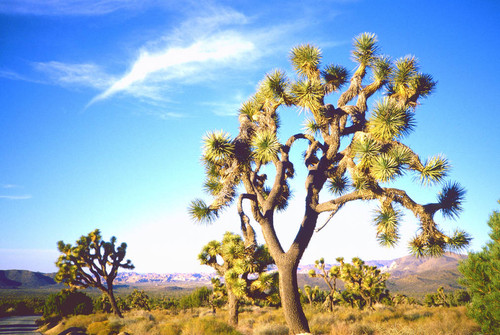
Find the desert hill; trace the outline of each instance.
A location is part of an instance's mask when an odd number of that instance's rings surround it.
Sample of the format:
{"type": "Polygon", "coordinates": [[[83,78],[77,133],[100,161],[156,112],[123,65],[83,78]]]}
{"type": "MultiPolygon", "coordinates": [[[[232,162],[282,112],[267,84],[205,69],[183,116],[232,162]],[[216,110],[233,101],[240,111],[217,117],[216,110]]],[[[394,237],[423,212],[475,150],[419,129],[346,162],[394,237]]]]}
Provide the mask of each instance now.
{"type": "MultiPolygon", "coordinates": [[[[457,268],[460,260],[465,260],[466,256],[451,253],[447,253],[440,258],[416,258],[412,256],[407,256],[393,260],[373,261],[366,261],[370,265],[376,265],[383,271],[391,274],[387,284],[390,291],[396,293],[402,293],[414,296],[421,296],[436,291],[438,287],[442,286],[448,291],[460,288],[456,280],[461,276],[457,268]]],[[[173,283],[189,283],[195,285],[207,285],[215,273],[171,273],[167,274],[147,273],[139,273],[127,271],[121,271],[115,280],[115,284],[120,286],[145,285],[163,286],[173,283]]],[[[0,289],[40,288],[61,285],[54,282],[54,274],[46,274],[22,270],[0,270],[0,289]]],[[[299,288],[306,284],[319,286],[326,289],[326,284],[319,278],[310,278],[307,274],[309,270],[314,268],[314,265],[304,265],[299,267],[299,288]]],[[[332,264],[326,266],[328,269],[332,264]]]]}
{"type": "Polygon", "coordinates": [[[51,285],[56,285],[56,283],[52,277],[46,274],[24,270],[0,270],[0,289],[13,288],[31,288],[44,286],[51,285]]]}

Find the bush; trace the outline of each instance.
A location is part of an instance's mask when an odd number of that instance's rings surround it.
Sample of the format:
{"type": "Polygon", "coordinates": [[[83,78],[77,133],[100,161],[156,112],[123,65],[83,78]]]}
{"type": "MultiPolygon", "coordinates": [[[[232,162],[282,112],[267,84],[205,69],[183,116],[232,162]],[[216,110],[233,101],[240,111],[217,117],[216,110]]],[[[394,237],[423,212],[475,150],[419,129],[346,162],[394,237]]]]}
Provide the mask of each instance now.
{"type": "Polygon", "coordinates": [[[93,301],[89,296],[82,292],[64,289],[62,291],[55,294],[51,294],[46,301],[43,310],[43,317],[47,318],[51,316],[57,316],[64,317],[70,315],[87,315],[93,313],[93,301]]]}
{"type": "Polygon", "coordinates": [[[196,318],[185,324],[183,328],[182,334],[189,335],[197,335],[201,334],[208,335],[218,335],[222,334],[229,335],[241,335],[241,333],[236,330],[231,326],[224,322],[218,321],[214,319],[208,318],[196,318]]]}
{"type": "Polygon", "coordinates": [[[482,251],[477,253],[469,253],[468,258],[459,264],[459,270],[463,276],[461,283],[467,287],[472,296],[471,302],[468,306],[468,315],[474,319],[480,324],[481,328],[484,333],[498,334],[498,329],[500,329],[500,232],[500,212],[494,210],[489,219],[488,224],[491,229],[490,235],[491,239],[484,247],[482,251]]]}
{"type": "Polygon", "coordinates": [[[181,298],[179,302],[180,308],[184,309],[209,306],[210,299],[212,292],[208,287],[202,287],[197,289],[192,293],[181,298]]]}
{"type": "Polygon", "coordinates": [[[135,309],[140,309],[149,311],[152,308],[150,307],[151,303],[149,296],[142,290],[140,291],[136,289],[134,289],[132,293],[126,297],[126,303],[130,308],[135,309]]]}

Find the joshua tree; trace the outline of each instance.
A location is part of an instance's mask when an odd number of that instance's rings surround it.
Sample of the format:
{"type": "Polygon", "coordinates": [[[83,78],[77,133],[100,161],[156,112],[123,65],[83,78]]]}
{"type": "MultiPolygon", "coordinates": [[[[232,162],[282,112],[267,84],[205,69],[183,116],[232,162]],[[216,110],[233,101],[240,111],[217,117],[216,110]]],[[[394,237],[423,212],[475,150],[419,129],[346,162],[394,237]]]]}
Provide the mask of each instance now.
{"type": "Polygon", "coordinates": [[[352,259],[352,264],[345,263],[342,257],[337,259],[340,263],[340,279],[345,283],[345,289],[355,295],[359,296],[364,300],[364,304],[359,304],[360,308],[365,305],[372,309],[373,303],[379,301],[381,296],[386,292],[386,281],[389,277],[389,273],[383,273],[375,266],[365,265],[364,261],[356,257],[352,259]]]}
{"type": "Polygon", "coordinates": [[[98,289],[108,296],[110,302],[114,313],[118,316],[123,317],[117,305],[113,291],[113,282],[117,275],[119,268],[132,269],[134,268],[130,260],[123,262],[126,252],[127,243],[123,243],[116,248],[116,238],[112,237],[110,242],[103,241],[99,230],[97,229],[85,236],[81,236],[74,247],[70,244],[66,244],[62,241],[58,241],[58,248],[61,253],[56,264],[59,269],[55,277],[56,282],[61,282],[71,287],[82,288],[93,287],[98,289]]]}
{"type": "Polygon", "coordinates": [[[327,272],[323,258],[315,262],[315,266],[319,271],[312,269],[309,272],[309,276],[323,278],[330,289],[330,293],[325,302],[329,310],[332,311],[334,302],[341,296],[337,290],[337,279],[343,280],[345,289],[353,296],[363,300],[357,304],[360,308],[365,305],[372,309],[373,303],[379,301],[381,296],[386,292],[386,287],[385,283],[389,276],[389,273],[383,273],[375,266],[368,266],[360,258],[352,258],[352,264],[344,263],[344,258],[340,257],[335,260],[341,264],[338,266],[332,266],[327,272]]]}
{"type": "Polygon", "coordinates": [[[409,56],[393,61],[387,56],[380,56],[375,34],[363,33],[355,38],[352,56],[357,66],[352,76],[344,66],[331,64],[321,67],[322,52],[316,47],[306,44],[291,49],[290,60],[298,76],[290,81],[283,71],[277,70],[266,75],[255,93],[239,110],[239,134],[234,138],[222,131],[208,133],[204,139],[203,161],[205,165],[207,180],[204,188],[214,197],[211,205],[198,198],[190,204],[190,213],[194,219],[212,223],[222,210],[235,200],[241,220],[249,221],[241,202],[246,201],[251,214],[260,226],[266,243],[278,269],[281,300],[289,329],[295,334],[309,332],[308,322],[303,312],[298,291],[297,270],[300,260],[317,226],[319,214],[329,213],[329,221],[346,203],[358,200],[378,200],[380,205],[376,219],[377,237],[383,245],[394,245],[398,239],[398,222],[401,216],[401,207],[409,209],[421,222],[420,233],[409,243],[414,254],[421,255],[441,255],[448,247],[462,247],[470,241],[466,233],[457,230],[452,236],[445,235],[434,221],[434,214],[439,211],[445,216],[455,218],[460,211],[465,191],[458,183],[445,183],[437,202],[423,205],[416,202],[402,189],[389,187],[389,183],[408,172],[416,173],[423,184],[443,182],[449,169],[448,161],[440,155],[423,162],[413,150],[401,141],[414,127],[414,115],[420,99],[428,96],[436,85],[431,75],[420,73],[417,58],[409,56]],[[306,152],[300,160],[306,168],[304,214],[296,223],[296,237],[286,251],[275,230],[275,211],[285,210],[291,194],[289,181],[295,174],[294,156],[292,150],[300,140],[308,142],[306,152]],[[306,115],[305,131],[291,136],[282,141],[278,138],[279,114],[286,107],[296,107],[306,115]],[[368,112],[368,100],[379,92],[386,94],[368,112]],[[325,98],[333,92],[339,92],[336,105],[326,102],[325,98]],[[344,93],[338,90],[347,83],[344,93]],[[266,172],[270,174],[272,180],[268,181],[266,172]]]}
{"type": "MultiPolygon", "coordinates": [[[[229,232],[225,232],[222,242],[214,241],[209,242],[203,249],[199,256],[201,263],[213,267],[220,276],[224,277],[228,300],[229,310],[229,322],[236,326],[238,322],[238,310],[240,302],[244,300],[248,300],[252,301],[265,299],[271,301],[277,296],[276,287],[276,273],[270,273],[266,272],[267,267],[274,263],[265,246],[256,246],[255,239],[251,239],[244,242],[240,236],[229,232]],[[219,263],[221,259],[223,263],[219,263]]],[[[220,292],[220,281],[213,281],[214,287],[214,291],[220,292]]]]}
{"type": "MultiPolygon", "coordinates": [[[[335,303],[338,299],[339,293],[337,290],[337,280],[340,276],[340,266],[333,266],[327,271],[325,267],[324,257],[319,260],[315,260],[315,267],[320,272],[316,272],[316,270],[312,269],[309,272],[309,276],[314,278],[315,277],[323,278],[330,290],[329,294],[326,298],[325,303],[326,308],[333,312],[333,307],[335,303]]],[[[339,261],[339,258],[336,260],[339,261]]]]}

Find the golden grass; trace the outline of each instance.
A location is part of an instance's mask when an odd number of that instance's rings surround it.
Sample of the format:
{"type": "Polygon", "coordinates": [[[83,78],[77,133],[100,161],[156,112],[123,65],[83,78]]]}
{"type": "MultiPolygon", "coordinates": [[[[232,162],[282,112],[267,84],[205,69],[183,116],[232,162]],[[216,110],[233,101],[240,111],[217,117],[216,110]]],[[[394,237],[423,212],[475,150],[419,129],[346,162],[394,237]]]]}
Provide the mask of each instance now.
{"type": "MultiPolygon", "coordinates": [[[[281,309],[269,308],[247,308],[240,315],[238,327],[234,328],[228,325],[226,321],[228,317],[227,311],[222,310],[213,316],[206,307],[192,310],[174,313],[167,311],[134,311],[126,312],[123,319],[101,313],[87,316],[76,316],[65,319],[55,327],[49,330],[45,330],[44,334],[51,335],[58,334],[67,329],[74,327],[84,329],[88,335],[107,335],[125,333],[132,335],[194,335],[209,334],[248,335],[288,335],[288,329],[281,309]]],[[[480,327],[465,315],[465,307],[442,308],[436,307],[408,306],[389,307],[381,306],[374,311],[361,311],[345,307],[336,307],[332,313],[319,310],[315,307],[305,306],[305,311],[312,333],[318,335],[428,335],[466,335],[479,334],[480,327]]]]}

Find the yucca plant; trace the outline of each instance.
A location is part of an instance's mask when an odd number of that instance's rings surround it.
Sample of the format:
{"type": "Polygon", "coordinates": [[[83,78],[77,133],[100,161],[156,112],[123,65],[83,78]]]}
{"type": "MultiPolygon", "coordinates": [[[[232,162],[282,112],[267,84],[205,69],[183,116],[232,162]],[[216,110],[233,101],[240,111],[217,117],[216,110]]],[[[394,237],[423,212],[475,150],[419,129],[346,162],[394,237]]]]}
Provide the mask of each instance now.
{"type": "Polygon", "coordinates": [[[210,266],[215,269],[218,275],[225,280],[222,284],[220,280],[212,280],[215,296],[213,298],[219,301],[224,299],[220,296],[224,291],[227,295],[227,300],[229,312],[229,323],[237,326],[239,317],[239,307],[243,302],[270,301],[274,300],[270,296],[277,295],[276,273],[270,273],[266,272],[268,266],[274,263],[266,247],[262,245],[257,245],[252,227],[248,225],[244,237],[228,232],[225,233],[221,242],[214,240],[205,245],[198,257],[201,264],[210,266]]]}
{"type": "Polygon", "coordinates": [[[379,201],[381,207],[375,218],[378,240],[383,245],[393,246],[399,239],[400,210],[408,209],[420,222],[420,231],[410,243],[411,250],[418,255],[440,255],[446,250],[464,247],[470,242],[468,235],[460,231],[449,236],[442,231],[434,220],[435,213],[441,212],[446,218],[455,218],[462,209],[464,190],[457,183],[447,183],[435,203],[418,204],[405,190],[389,186],[395,179],[410,174],[421,180],[423,185],[445,182],[449,169],[449,163],[441,154],[422,162],[419,155],[402,142],[415,128],[415,118],[420,99],[429,96],[433,91],[436,83],[430,75],[421,73],[416,57],[408,56],[393,61],[389,56],[381,55],[377,37],[371,33],[363,33],[354,38],[352,56],[357,69],[351,74],[341,65],[322,65],[321,49],[308,44],[297,46],[290,52],[290,60],[296,73],[295,79],[276,69],[266,75],[256,91],[238,111],[239,133],[233,138],[223,132],[209,133],[204,140],[203,159],[207,176],[205,189],[214,199],[209,205],[200,200],[193,201],[188,211],[196,221],[213,222],[221,210],[235,202],[243,231],[255,220],[261,228],[264,238],[278,269],[282,305],[289,330],[295,334],[310,332],[298,295],[296,267],[317,228],[319,214],[329,213],[327,224],[348,203],[354,201],[379,201]],[[305,171],[305,211],[302,219],[288,223],[289,229],[297,228],[296,237],[288,249],[284,249],[275,228],[274,212],[285,209],[292,194],[290,181],[301,166],[305,171]],[[286,137],[280,130],[279,114],[290,110],[305,111],[304,132],[286,137]],[[306,142],[305,154],[296,161],[290,152],[300,140],[306,142]],[[327,103],[327,96],[334,92],[339,95],[336,103],[327,103]],[[375,103],[370,100],[382,95],[381,99],[375,103]],[[268,179],[269,171],[273,177],[268,179]]]}

